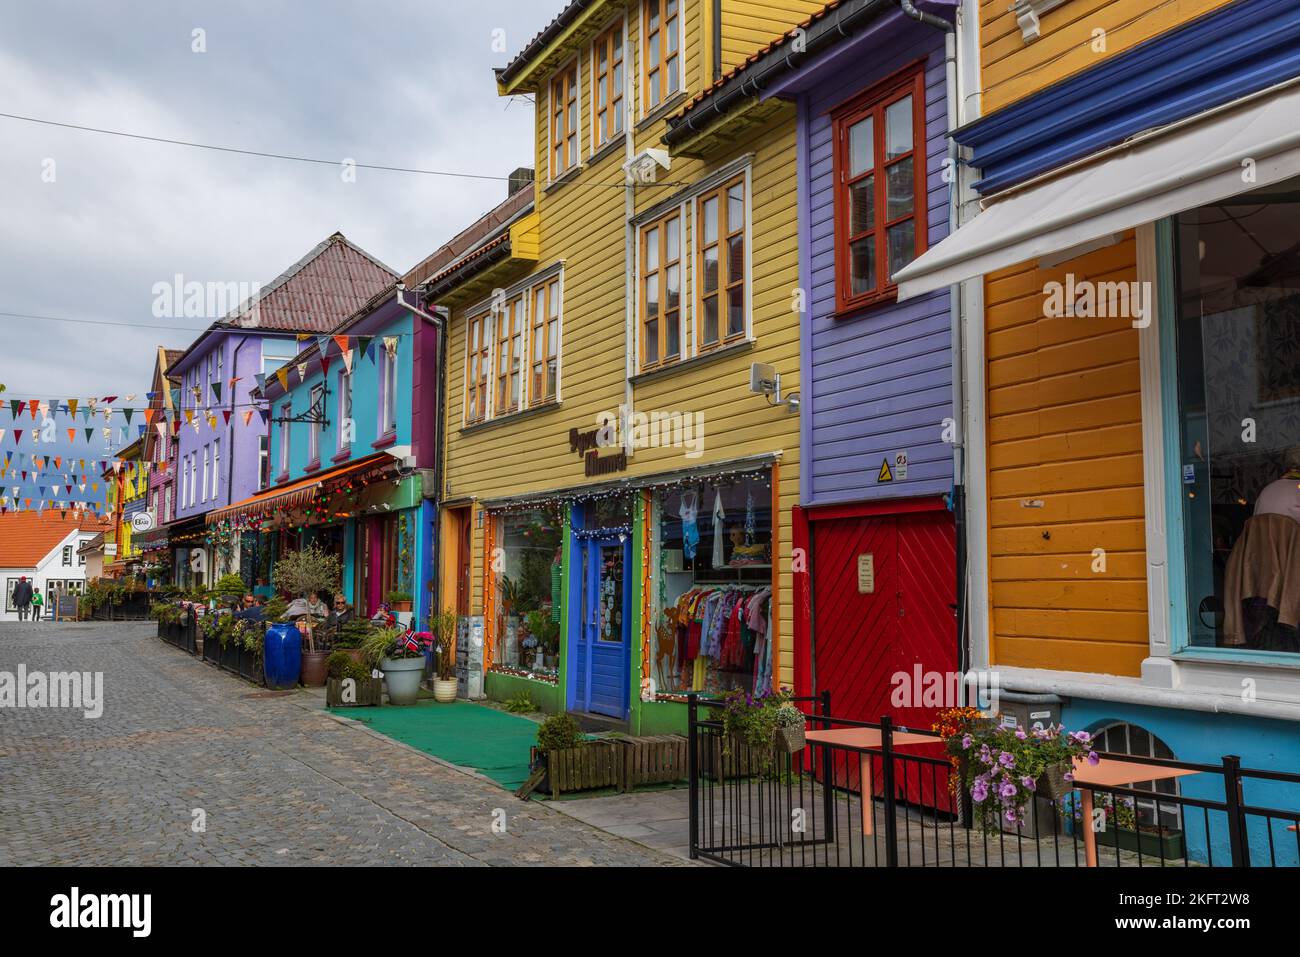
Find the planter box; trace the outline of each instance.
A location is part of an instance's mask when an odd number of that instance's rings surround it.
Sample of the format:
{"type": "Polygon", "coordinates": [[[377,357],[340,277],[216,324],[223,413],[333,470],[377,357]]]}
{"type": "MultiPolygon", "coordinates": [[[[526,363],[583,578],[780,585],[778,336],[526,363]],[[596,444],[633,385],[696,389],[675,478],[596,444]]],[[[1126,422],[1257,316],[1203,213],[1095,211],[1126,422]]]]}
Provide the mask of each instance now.
{"type": "Polygon", "coordinates": [[[614,741],[590,741],[579,747],[548,751],[540,755],[540,760],[545,762],[546,775],[538,789],[558,797],[562,792],[601,789],[619,786],[621,768],[620,749],[614,741]]]}
{"type": "Polygon", "coordinates": [[[1163,832],[1140,830],[1136,831],[1128,828],[1111,827],[1105,831],[1098,832],[1096,836],[1096,845],[1137,852],[1144,858],[1148,857],[1159,859],[1163,856],[1164,860],[1182,860],[1185,856],[1185,845],[1183,833],[1178,830],[1166,828],[1163,832]]]}
{"type": "Polygon", "coordinates": [[[378,706],[382,705],[383,687],[383,678],[369,678],[356,682],[356,700],[349,702],[343,700],[343,679],[329,678],[326,685],[328,707],[357,707],[378,706]]]}
{"type": "Polygon", "coordinates": [[[704,736],[699,756],[700,773],[716,782],[728,779],[751,776],[757,773],[759,762],[755,761],[750,748],[742,739],[732,738],[729,754],[725,753],[726,743],[722,734],[710,734],[704,736]]]}
{"type": "Polygon", "coordinates": [[[688,780],[688,762],[687,739],[680,735],[658,735],[616,739],[620,749],[621,770],[618,787],[620,791],[630,791],[638,785],[665,783],[688,780]]]}

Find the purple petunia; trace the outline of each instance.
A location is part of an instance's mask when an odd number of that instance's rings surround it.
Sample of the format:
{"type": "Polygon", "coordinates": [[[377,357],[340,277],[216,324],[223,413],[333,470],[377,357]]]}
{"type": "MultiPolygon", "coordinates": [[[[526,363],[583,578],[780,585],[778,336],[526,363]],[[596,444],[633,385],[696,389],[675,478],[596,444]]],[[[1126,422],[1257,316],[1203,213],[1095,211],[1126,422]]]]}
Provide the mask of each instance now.
{"type": "Polygon", "coordinates": [[[972,799],[977,803],[982,803],[987,799],[988,795],[987,787],[985,783],[977,779],[972,786],[971,791],[972,799]]]}
{"type": "Polygon", "coordinates": [[[1090,765],[1095,766],[1099,763],[1100,759],[1098,755],[1095,751],[1090,751],[1087,756],[1087,760],[1090,765]]]}

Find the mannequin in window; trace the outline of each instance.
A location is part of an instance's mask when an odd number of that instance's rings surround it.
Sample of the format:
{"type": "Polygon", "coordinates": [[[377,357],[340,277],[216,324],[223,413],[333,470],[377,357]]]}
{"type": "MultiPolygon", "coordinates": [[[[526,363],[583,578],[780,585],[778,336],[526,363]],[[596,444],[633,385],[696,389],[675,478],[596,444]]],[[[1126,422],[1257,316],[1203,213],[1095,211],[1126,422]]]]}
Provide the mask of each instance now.
{"type": "Polygon", "coordinates": [[[1288,450],[1284,460],[1284,466],[1286,470],[1282,476],[1265,487],[1259,494],[1254,511],[1255,516],[1263,514],[1276,514],[1285,515],[1300,523],[1300,445],[1288,450]]]}

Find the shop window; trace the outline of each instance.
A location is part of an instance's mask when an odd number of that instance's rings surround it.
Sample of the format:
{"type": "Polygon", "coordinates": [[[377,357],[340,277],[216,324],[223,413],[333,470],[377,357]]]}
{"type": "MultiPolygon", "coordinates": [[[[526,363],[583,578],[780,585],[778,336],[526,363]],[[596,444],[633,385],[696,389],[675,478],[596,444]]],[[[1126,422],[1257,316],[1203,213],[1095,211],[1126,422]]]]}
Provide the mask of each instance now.
{"type": "Polygon", "coordinates": [[[495,342],[497,369],[494,414],[504,414],[519,409],[521,400],[521,367],[523,355],[523,340],[525,332],[524,301],[522,295],[512,300],[495,313],[496,337],[495,342]]]}
{"type": "Polygon", "coordinates": [[[642,30],[643,113],[651,112],[680,89],[682,81],[682,59],[680,54],[681,28],[679,0],[645,0],[642,30]]]}
{"type": "Polygon", "coordinates": [[[555,401],[557,397],[560,332],[560,308],[559,279],[554,279],[533,288],[533,313],[531,319],[532,353],[531,380],[528,387],[530,405],[539,405],[555,401]]]}
{"type": "Polygon", "coordinates": [[[1176,224],[1178,310],[1175,337],[1178,429],[1181,455],[1172,478],[1181,494],[1189,646],[1193,648],[1234,648],[1286,654],[1300,654],[1300,412],[1300,218],[1300,180],[1292,180],[1257,197],[1248,195],[1180,215],[1176,224]]]}
{"type": "MultiPolygon", "coordinates": [[[[1161,826],[1167,829],[1181,828],[1180,806],[1175,803],[1160,802],[1157,798],[1137,798],[1117,796],[1115,801],[1107,800],[1100,791],[1096,796],[1098,806],[1105,808],[1108,826],[1144,829],[1154,829],[1161,826]]],[[[1176,760],[1174,753],[1162,740],[1138,725],[1117,722],[1105,726],[1094,735],[1096,750],[1109,753],[1167,760],[1176,760]]],[[[1178,795],[1177,779],[1164,780],[1134,783],[1127,786],[1136,789],[1174,797],[1178,795]]]]}
{"type": "Polygon", "coordinates": [[[498,560],[496,584],[496,619],[494,623],[494,665],[549,676],[557,675],[560,649],[560,611],[562,519],[558,510],[538,509],[498,513],[493,517],[498,560]]]}
{"type": "Polygon", "coordinates": [[[550,172],[552,180],[559,177],[578,163],[579,104],[578,99],[578,64],[576,59],[552,78],[550,87],[551,121],[550,125],[551,163],[550,172]]]}
{"type": "Polygon", "coordinates": [[[651,662],[650,673],[658,694],[693,690],[718,692],[739,688],[755,694],[772,688],[771,621],[773,520],[770,471],[763,471],[729,478],[707,479],[654,495],[651,662]]]}
{"type": "Polygon", "coordinates": [[[624,131],[624,65],[623,20],[618,20],[596,39],[592,49],[593,100],[592,130],[593,148],[599,148],[624,131]]]}
{"type": "Polygon", "coordinates": [[[490,318],[488,313],[470,320],[467,347],[466,397],[465,420],[467,425],[479,422],[486,418],[487,387],[490,370],[490,353],[491,345],[490,318]]]}
{"type": "Polygon", "coordinates": [[[697,279],[696,342],[698,351],[703,352],[744,337],[746,333],[748,253],[746,249],[746,194],[744,177],[738,178],[701,195],[696,199],[695,242],[697,259],[696,272],[697,279]]]}
{"type": "Polygon", "coordinates": [[[641,369],[646,370],[681,359],[681,336],[682,320],[681,297],[683,275],[681,259],[682,237],[682,216],[679,210],[644,227],[641,233],[640,263],[641,369]]]}
{"type": "Polygon", "coordinates": [[[832,115],[834,148],[836,267],[836,308],[844,311],[895,298],[898,292],[891,276],[926,249],[925,197],[926,193],[924,68],[919,66],[884,81],[838,108],[832,115]]]}

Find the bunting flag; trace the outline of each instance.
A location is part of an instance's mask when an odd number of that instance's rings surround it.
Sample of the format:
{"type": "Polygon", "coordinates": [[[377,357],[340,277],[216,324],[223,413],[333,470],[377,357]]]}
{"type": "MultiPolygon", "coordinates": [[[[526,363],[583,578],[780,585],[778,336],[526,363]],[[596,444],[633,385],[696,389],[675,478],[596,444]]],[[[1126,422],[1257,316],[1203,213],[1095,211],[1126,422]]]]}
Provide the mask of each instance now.
{"type": "Polygon", "coordinates": [[[189,409],[184,410],[185,423],[188,424],[192,423],[194,415],[193,410],[189,409]]]}
{"type": "Polygon", "coordinates": [[[54,459],[56,469],[61,469],[62,458],[61,456],[56,456],[54,459]]]}
{"type": "MultiPolygon", "coordinates": [[[[341,353],[342,358],[345,368],[345,372],[351,376],[353,360],[353,353],[351,348],[344,348],[341,353]]],[[[338,337],[342,338],[346,339],[346,337],[338,337]]]]}
{"type": "Polygon", "coordinates": [[[217,423],[216,415],[209,413],[207,417],[207,422],[210,429],[215,430],[217,423]]]}
{"type": "Polygon", "coordinates": [[[111,428],[106,427],[102,429],[104,440],[107,442],[111,441],[111,435],[112,431],[111,428]]]}
{"type": "Polygon", "coordinates": [[[221,411],[224,419],[224,424],[229,426],[230,419],[232,414],[231,410],[226,409],[221,411]]]}
{"type": "Polygon", "coordinates": [[[39,406],[39,400],[33,399],[28,402],[30,414],[33,421],[36,421],[36,416],[39,406]]]}
{"type": "Polygon", "coordinates": [[[155,425],[160,440],[166,440],[166,422],[160,422],[155,425]]]}
{"type": "Polygon", "coordinates": [[[308,367],[306,362],[299,362],[297,365],[300,383],[306,381],[308,367]]]}
{"type": "Polygon", "coordinates": [[[298,333],[296,336],[297,341],[301,342],[311,338],[310,334],[304,333],[298,333]]]}
{"type": "Polygon", "coordinates": [[[93,428],[85,428],[84,432],[86,436],[86,440],[87,442],[91,441],[93,434],[93,428]]]}
{"type": "Polygon", "coordinates": [[[6,430],[2,429],[0,429],[0,442],[2,442],[6,430]]]}
{"type": "Polygon", "coordinates": [[[132,416],[134,409],[127,407],[122,410],[126,422],[129,426],[132,416]]]}
{"type": "Polygon", "coordinates": [[[21,439],[24,430],[18,429],[13,429],[16,445],[21,439]]]}
{"type": "Polygon", "coordinates": [[[11,399],[9,402],[11,414],[11,418],[16,420],[17,417],[24,403],[19,399],[11,399]]]}
{"type": "Polygon", "coordinates": [[[222,402],[221,383],[217,382],[213,382],[211,385],[211,389],[218,403],[222,402]]]}
{"type": "Polygon", "coordinates": [[[38,407],[42,417],[43,418],[47,417],[50,407],[48,402],[42,401],[38,407]]]}
{"type": "Polygon", "coordinates": [[[320,360],[322,375],[323,377],[328,375],[329,363],[330,361],[328,357],[322,353],[320,356],[320,360]]]}
{"type": "Polygon", "coordinates": [[[247,427],[254,413],[254,409],[247,409],[243,414],[243,425],[247,427]]]}
{"type": "Polygon", "coordinates": [[[357,337],[358,348],[373,364],[374,360],[374,337],[369,336],[357,337]]]}
{"type": "Polygon", "coordinates": [[[390,360],[395,356],[398,340],[396,336],[385,336],[383,339],[383,344],[386,352],[390,360]]]}
{"type": "Polygon", "coordinates": [[[75,428],[67,428],[66,431],[68,435],[69,443],[75,442],[75,428]]]}
{"type": "Polygon", "coordinates": [[[153,407],[149,407],[143,410],[146,425],[151,424],[156,411],[153,407]]]}
{"type": "Polygon", "coordinates": [[[74,419],[77,413],[78,404],[78,400],[74,398],[66,400],[70,414],[74,419]]]}
{"type": "Polygon", "coordinates": [[[254,376],[257,386],[257,390],[261,392],[265,390],[266,380],[265,374],[261,373],[256,373],[254,376]]]}
{"type": "Polygon", "coordinates": [[[275,374],[280,385],[283,391],[288,392],[288,371],[284,368],[280,368],[275,371],[275,374]]]}
{"type": "Polygon", "coordinates": [[[316,345],[319,353],[322,357],[326,354],[327,348],[330,341],[331,337],[326,335],[321,335],[316,337],[316,345]]]}
{"type": "Polygon", "coordinates": [[[134,401],[136,394],[129,394],[126,396],[126,400],[128,403],[134,401]]]}

